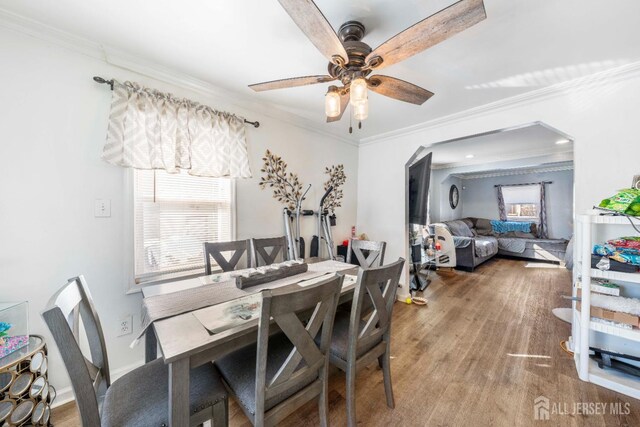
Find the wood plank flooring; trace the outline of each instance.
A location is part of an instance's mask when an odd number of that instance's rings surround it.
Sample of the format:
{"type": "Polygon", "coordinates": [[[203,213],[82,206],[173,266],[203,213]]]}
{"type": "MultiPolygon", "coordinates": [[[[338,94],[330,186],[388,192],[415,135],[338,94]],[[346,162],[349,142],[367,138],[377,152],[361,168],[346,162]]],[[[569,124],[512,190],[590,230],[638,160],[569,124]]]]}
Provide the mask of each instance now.
{"type": "MultiPolygon", "coordinates": [[[[392,372],[396,406],[394,411],[386,407],[381,372],[376,363],[359,373],[357,379],[357,415],[359,424],[366,426],[521,426],[537,425],[572,426],[640,426],[640,401],[579,380],[571,357],[560,349],[559,343],[570,335],[570,326],[551,315],[551,308],[570,305],[560,297],[570,293],[570,273],[563,268],[517,260],[493,259],[472,273],[457,272],[432,275],[435,279],[424,294],[429,300],[428,308],[398,303],[394,307],[392,372]],[[570,414],[563,415],[553,414],[548,422],[534,420],[533,400],[542,395],[570,414]],[[609,405],[605,414],[580,415],[571,413],[576,402],[603,402],[609,405]],[[628,404],[629,415],[610,415],[609,406],[615,404],[628,404]]],[[[337,370],[330,375],[330,425],[346,426],[345,385],[344,376],[337,370]]],[[[283,426],[316,426],[319,421],[316,405],[311,403],[289,417],[283,426]]],[[[53,418],[56,427],[79,426],[75,406],[66,405],[54,411],[53,418]]],[[[230,426],[250,426],[237,403],[230,401],[230,426]]]]}

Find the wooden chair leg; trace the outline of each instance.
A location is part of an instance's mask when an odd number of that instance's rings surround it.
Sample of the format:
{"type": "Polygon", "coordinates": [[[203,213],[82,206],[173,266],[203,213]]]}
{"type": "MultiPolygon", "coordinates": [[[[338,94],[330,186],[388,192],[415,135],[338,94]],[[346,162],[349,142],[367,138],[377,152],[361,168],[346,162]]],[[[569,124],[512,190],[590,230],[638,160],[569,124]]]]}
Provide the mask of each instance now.
{"type": "Polygon", "coordinates": [[[318,403],[319,407],[319,413],[320,423],[321,427],[328,427],[328,380],[327,367],[325,367],[321,373],[320,378],[322,378],[322,390],[320,394],[318,403]]]}
{"type": "Polygon", "coordinates": [[[357,423],[356,412],[356,397],[355,388],[356,372],[356,368],[355,364],[349,364],[346,371],[346,384],[347,406],[347,415],[348,427],[356,427],[357,423]]]}
{"type": "Polygon", "coordinates": [[[390,367],[390,353],[388,349],[382,357],[382,364],[384,383],[387,405],[390,408],[395,408],[395,404],[394,399],[392,387],[390,367]]]}
{"type": "Polygon", "coordinates": [[[225,398],[213,404],[213,427],[228,427],[228,399],[226,396],[225,398]]]}

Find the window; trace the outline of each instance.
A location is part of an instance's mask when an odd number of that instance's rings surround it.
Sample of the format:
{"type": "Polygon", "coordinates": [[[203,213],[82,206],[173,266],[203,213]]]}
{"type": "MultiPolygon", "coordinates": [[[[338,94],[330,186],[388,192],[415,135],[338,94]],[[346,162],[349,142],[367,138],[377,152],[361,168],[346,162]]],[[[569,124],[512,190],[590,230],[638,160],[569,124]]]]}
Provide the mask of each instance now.
{"type": "Polygon", "coordinates": [[[204,269],[203,242],[228,241],[233,239],[233,191],[231,179],[221,178],[193,177],[184,172],[172,174],[159,170],[134,170],[134,267],[135,283],[140,284],[203,273],[204,269]]]}
{"type": "Polygon", "coordinates": [[[536,184],[532,185],[508,186],[502,188],[505,205],[505,208],[508,220],[519,221],[531,221],[535,222],[539,219],[540,205],[540,185],[536,184]]]}

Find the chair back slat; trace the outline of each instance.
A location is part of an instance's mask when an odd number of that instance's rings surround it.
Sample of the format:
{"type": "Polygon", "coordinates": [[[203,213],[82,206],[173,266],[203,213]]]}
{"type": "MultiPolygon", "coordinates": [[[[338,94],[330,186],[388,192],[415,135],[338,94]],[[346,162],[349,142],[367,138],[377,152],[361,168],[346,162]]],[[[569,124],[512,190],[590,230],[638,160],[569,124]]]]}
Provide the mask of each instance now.
{"type": "Polygon", "coordinates": [[[264,265],[269,265],[278,262],[286,260],[287,256],[287,250],[288,246],[286,236],[281,237],[258,239],[251,239],[252,257],[253,264],[252,267],[256,267],[264,265]]]}
{"type": "Polygon", "coordinates": [[[336,309],[344,277],[339,275],[335,275],[317,284],[302,288],[294,286],[262,291],[263,300],[258,332],[256,388],[256,416],[263,414],[265,401],[285,391],[299,386],[303,383],[319,377],[322,369],[326,369],[328,361],[327,357],[336,309]],[[272,378],[267,378],[266,371],[267,367],[268,343],[271,318],[294,347],[272,378]],[[312,311],[311,317],[305,325],[299,317],[300,313],[312,311]],[[315,338],[322,329],[320,345],[315,342],[315,338]]]}
{"type": "Polygon", "coordinates": [[[246,267],[251,266],[251,261],[250,240],[239,240],[241,241],[217,242],[205,242],[204,245],[205,267],[205,273],[208,275],[212,274],[212,268],[211,257],[216,263],[224,272],[236,270],[241,259],[246,253],[246,267]],[[232,252],[229,258],[224,257],[223,252],[232,252]]]}
{"type": "Polygon", "coordinates": [[[364,269],[382,266],[384,261],[384,257],[386,245],[386,242],[380,241],[381,242],[352,239],[349,240],[349,246],[347,252],[347,263],[352,263],[352,253],[354,254],[360,266],[364,269]],[[366,257],[363,251],[367,251],[366,257]]]}
{"type": "Polygon", "coordinates": [[[104,337],[99,319],[94,307],[89,289],[82,275],[69,280],[49,301],[46,309],[42,312],[42,316],[51,332],[61,355],[70,377],[83,425],[100,425],[100,415],[98,401],[98,393],[110,386],[109,368],[104,337]],[[81,321],[90,351],[91,361],[84,355],[80,346],[79,327],[81,321]]]}
{"type": "Polygon", "coordinates": [[[354,360],[358,351],[364,348],[369,348],[377,343],[382,341],[389,331],[391,322],[393,305],[395,301],[398,284],[404,263],[404,259],[400,258],[399,260],[386,266],[367,269],[360,269],[353,299],[350,323],[350,331],[348,348],[349,356],[354,360]],[[363,306],[369,306],[372,310],[363,310],[363,306]],[[364,322],[364,326],[360,325],[364,322]]]}

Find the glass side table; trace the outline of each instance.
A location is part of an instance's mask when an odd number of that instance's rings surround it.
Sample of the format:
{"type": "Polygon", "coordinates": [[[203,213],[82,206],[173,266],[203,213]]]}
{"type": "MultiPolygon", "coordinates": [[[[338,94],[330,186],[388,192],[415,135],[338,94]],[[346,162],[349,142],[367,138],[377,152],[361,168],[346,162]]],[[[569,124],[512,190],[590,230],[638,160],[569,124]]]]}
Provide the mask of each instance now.
{"type": "Polygon", "coordinates": [[[42,426],[50,426],[51,404],[55,398],[56,394],[55,388],[48,383],[48,366],[47,349],[42,337],[37,335],[30,335],[28,345],[0,359],[0,422],[4,426],[23,426],[27,425],[42,426]]]}

